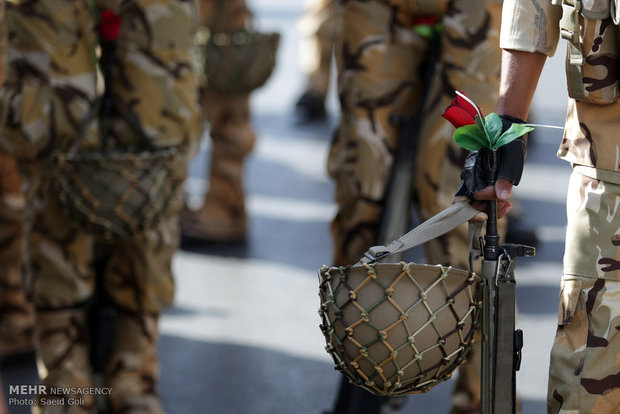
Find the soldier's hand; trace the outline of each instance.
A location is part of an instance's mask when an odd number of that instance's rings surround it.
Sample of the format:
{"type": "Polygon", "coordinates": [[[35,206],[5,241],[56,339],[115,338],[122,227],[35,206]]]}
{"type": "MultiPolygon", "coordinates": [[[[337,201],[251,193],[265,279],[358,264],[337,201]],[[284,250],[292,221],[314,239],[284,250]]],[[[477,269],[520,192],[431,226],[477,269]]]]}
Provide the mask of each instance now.
{"type": "Polygon", "coordinates": [[[475,200],[472,205],[480,210],[484,210],[486,207],[486,203],[480,201],[493,200],[497,200],[497,209],[498,219],[504,216],[509,212],[512,207],[510,200],[513,185],[512,182],[504,178],[499,178],[494,186],[488,186],[481,190],[474,192],[473,196],[475,200]]]}
{"type": "MultiPolygon", "coordinates": [[[[462,184],[456,194],[455,200],[462,199],[464,195],[469,198],[473,206],[482,211],[485,210],[486,200],[497,200],[498,218],[505,216],[512,207],[510,200],[513,185],[517,185],[521,179],[526,153],[526,136],[522,136],[506,145],[499,148],[498,153],[499,163],[496,171],[489,171],[488,150],[472,151],[468,156],[461,174],[462,184]],[[486,184],[495,181],[494,185],[486,184]]],[[[520,119],[508,116],[502,115],[503,131],[507,131],[513,123],[524,123],[520,119]]],[[[482,215],[475,218],[480,219],[482,215]]]]}

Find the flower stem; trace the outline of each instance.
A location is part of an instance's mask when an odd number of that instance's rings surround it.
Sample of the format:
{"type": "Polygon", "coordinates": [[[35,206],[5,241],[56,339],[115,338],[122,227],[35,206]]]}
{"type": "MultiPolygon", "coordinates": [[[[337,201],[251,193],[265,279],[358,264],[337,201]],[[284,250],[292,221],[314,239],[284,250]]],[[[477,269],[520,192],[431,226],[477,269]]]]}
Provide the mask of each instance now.
{"type": "Polygon", "coordinates": [[[483,123],[484,123],[484,118],[482,114],[476,104],[469,98],[460,92],[459,91],[455,91],[456,94],[461,97],[469,103],[475,108],[483,123]]]}
{"type": "Polygon", "coordinates": [[[555,126],[539,124],[531,124],[527,123],[522,125],[525,125],[523,126],[536,127],[540,127],[553,129],[557,129],[564,130],[564,127],[555,126]]]}

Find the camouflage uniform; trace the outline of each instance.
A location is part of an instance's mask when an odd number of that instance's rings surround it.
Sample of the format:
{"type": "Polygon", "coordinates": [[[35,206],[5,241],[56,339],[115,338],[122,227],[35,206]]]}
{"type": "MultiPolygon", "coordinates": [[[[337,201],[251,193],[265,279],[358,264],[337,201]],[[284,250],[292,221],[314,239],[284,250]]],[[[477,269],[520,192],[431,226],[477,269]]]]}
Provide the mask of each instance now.
{"type": "MultiPolygon", "coordinates": [[[[95,55],[97,40],[94,16],[88,2],[79,0],[7,0],[6,18],[9,35],[7,80],[0,92],[2,146],[17,157],[28,207],[26,211],[28,274],[31,279],[30,296],[35,306],[38,367],[42,382],[50,386],[85,387],[94,385],[90,363],[86,312],[93,295],[98,273],[117,313],[115,334],[106,369],[105,384],[113,389],[109,402],[112,412],[163,412],[155,386],[158,377],[157,338],[157,319],[163,309],[172,303],[174,288],[170,261],[178,243],[177,215],[181,205],[181,194],[176,194],[172,211],[155,227],[124,242],[104,244],[63,214],[52,183],[53,167],[49,160],[55,150],[68,150],[76,141],[81,122],[90,110],[98,92],[95,55]]],[[[110,7],[124,17],[117,48],[117,63],[114,76],[116,104],[135,113],[144,131],[157,145],[178,147],[184,156],[195,144],[198,127],[196,89],[189,57],[195,23],[195,3],[177,0],[96,1],[101,10],[110,7]]],[[[122,147],[140,140],[117,119],[114,125],[114,146],[122,147]]],[[[96,412],[92,395],[84,395],[84,404],[60,407],[67,412],[96,412]]],[[[92,124],[86,133],[82,149],[100,148],[96,124],[92,124]]],[[[185,166],[172,173],[184,178],[185,166]]],[[[55,412],[53,406],[42,407],[44,412],[55,412]]]]}
{"type": "Polygon", "coordinates": [[[8,356],[26,351],[32,351],[33,345],[34,313],[31,305],[27,300],[25,295],[22,277],[22,266],[24,205],[24,199],[21,189],[21,182],[15,161],[11,156],[0,152],[0,242],[2,246],[0,250],[0,356],[8,356]]]}
{"type": "Polygon", "coordinates": [[[338,0],[317,0],[302,18],[298,25],[300,33],[304,36],[304,41],[301,46],[301,57],[302,69],[308,76],[305,92],[311,94],[324,101],[329,89],[330,77],[334,44],[339,32],[338,0]]]}
{"type": "MultiPolygon", "coordinates": [[[[617,156],[620,151],[620,141],[617,136],[617,129],[620,124],[620,103],[616,102],[618,82],[616,67],[620,54],[618,29],[609,16],[601,19],[580,18],[581,50],[585,59],[581,77],[585,91],[579,100],[570,98],[563,140],[557,155],[574,165],[567,194],[567,231],[556,337],[551,353],[547,401],[547,413],[617,413],[620,409],[620,391],[618,387],[620,336],[618,329],[620,321],[620,215],[617,208],[620,198],[620,166],[617,156]]],[[[505,48],[552,55],[557,45],[560,32],[561,7],[552,5],[550,1],[536,0],[525,2],[505,1],[505,22],[502,28],[501,46],[505,48]]],[[[569,91],[579,93],[578,85],[569,83],[569,91]]],[[[605,2],[590,2],[590,5],[601,5],[605,2]]]]}
{"type": "MultiPolygon", "coordinates": [[[[182,229],[183,235],[214,241],[232,241],[245,238],[247,230],[247,219],[245,205],[245,193],[243,185],[243,164],[246,157],[253,149],[256,137],[250,121],[250,94],[231,96],[223,95],[212,90],[205,84],[200,86],[200,103],[202,107],[203,121],[208,122],[212,144],[208,191],[205,197],[203,206],[198,211],[184,210],[182,216],[182,229]]],[[[251,14],[244,0],[200,0],[200,24],[205,25],[211,33],[230,32],[247,28],[251,20],[251,14]]]]}
{"type": "MultiPolygon", "coordinates": [[[[328,169],[336,184],[336,198],[339,210],[331,225],[335,248],[334,263],[339,266],[356,262],[369,247],[374,244],[382,209],[383,198],[399,137],[399,129],[389,122],[392,114],[415,115],[421,112],[424,87],[421,72],[423,62],[433,51],[428,40],[411,29],[415,17],[434,15],[444,20],[438,62],[427,91],[428,95],[421,128],[415,184],[421,218],[425,220],[449,206],[460,183],[459,175],[467,153],[452,141],[453,127],[440,116],[453,98],[455,90],[464,90],[487,114],[495,108],[499,82],[499,34],[501,2],[487,0],[423,2],[386,0],[382,1],[347,1],[343,7],[342,40],[337,48],[342,115],[339,131],[332,144],[328,161],[328,169]]],[[[425,245],[428,262],[449,264],[464,268],[468,267],[467,225],[425,245]]],[[[454,397],[454,411],[476,409],[479,404],[479,353],[476,348],[467,364],[462,367],[454,397]]]]}
{"type": "MultiPolygon", "coordinates": [[[[0,152],[0,243],[1,247],[0,252],[0,357],[5,356],[33,349],[33,335],[34,314],[31,304],[27,301],[24,293],[21,268],[22,264],[23,222],[24,199],[21,189],[21,182],[15,161],[10,155],[0,152]]],[[[4,21],[4,9],[0,6],[0,85],[4,81],[5,75],[6,41],[6,33],[4,21]]]]}

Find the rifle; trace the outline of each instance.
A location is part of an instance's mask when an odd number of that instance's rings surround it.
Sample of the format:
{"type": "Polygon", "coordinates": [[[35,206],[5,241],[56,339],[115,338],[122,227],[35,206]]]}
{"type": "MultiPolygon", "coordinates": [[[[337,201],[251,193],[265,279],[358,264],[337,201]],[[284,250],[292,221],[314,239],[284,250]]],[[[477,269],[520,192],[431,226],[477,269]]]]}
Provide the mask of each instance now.
{"type": "MultiPolygon", "coordinates": [[[[385,244],[397,239],[408,231],[411,219],[411,209],[415,204],[415,196],[413,186],[416,164],[416,157],[421,126],[428,104],[430,88],[426,86],[419,113],[415,115],[410,114],[406,115],[394,114],[390,117],[390,122],[400,128],[399,140],[387,187],[385,193],[382,214],[376,240],[378,244],[385,244]]],[[[428,34],[431,53],[422,64],[421,85],[430,85],[433,80],[433,75],[437,70],[439,51],[439,32],[435,26],[432,33],[428,34]]],[[[390,260],[402,261],[402,253],[393,253],[390,260]]]]}
{"type": "MultiPolygon", "coordinates": [[[[482,267],[482,275],[484,282],[483,293],[482,336],[481,409],[482,414],[516,414],[516,373],[520,368],[523,334],[521,329],[515,330],[515,311],[516,307],[515,292],[516,282],[515,275],[516,257],[530,257],[535,255],[535,247],[515,244],[499,244],[499,236],[497,230],[497,200],[487,201],[487,223],[486,234],[480,244],[483,256],[482,267]]],[[[494,150],[485,150],[485,167],[490,174],[489,185],[494,186],[498,162],[498,153],[494,150]]],[[[473,251],[472,256],[480,256],[480,251],[473,251]]]]}
{"type": "MultiPolygon", "coordinates": [[[[414,200],[413,183],[415,168],[415,155],[417,151],[418,138],[422,117],[410,115],[393,115],[390,120],[393,124],[402,127],[398,147],[392,168],[389,182],[384,199],[384,206],[377,236],[378,244],[385,244],[398,238],[409,230],[411,208],[414,200]]],[[[402,253],[394,253],[390,260],[402,261],[402,253]]]]}

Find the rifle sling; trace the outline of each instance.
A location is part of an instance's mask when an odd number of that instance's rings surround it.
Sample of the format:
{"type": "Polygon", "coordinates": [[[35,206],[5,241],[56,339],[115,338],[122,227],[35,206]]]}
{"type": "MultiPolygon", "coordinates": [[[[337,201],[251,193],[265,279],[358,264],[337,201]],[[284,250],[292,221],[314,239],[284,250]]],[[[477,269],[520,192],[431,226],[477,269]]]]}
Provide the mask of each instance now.
{"type": "Polygon", "coordinates": [[[421,224],[398,239],[393,241],[386,246],[374,246],[369,249],[360,261],[362,263],[369,263],[392,254],[405,251],[442,235],[464,223],[465,223],[481,212],[469,204],[467,201],[461,201],[454,204],[421,224]]]}
{"type": "Polygon", "coordinates": [[[496,315],[496,359],[494,381],[494,413],[509,414],[514,413],[515,396],[514,393],[514,342],[515,320],[515,290],[516,284],[512,282],[499,281],[497,286],[496,315]]]}

